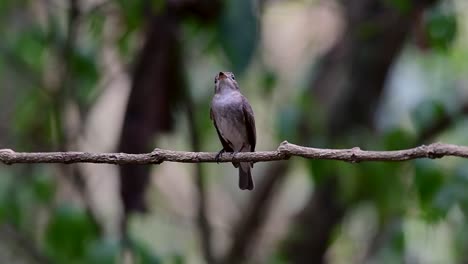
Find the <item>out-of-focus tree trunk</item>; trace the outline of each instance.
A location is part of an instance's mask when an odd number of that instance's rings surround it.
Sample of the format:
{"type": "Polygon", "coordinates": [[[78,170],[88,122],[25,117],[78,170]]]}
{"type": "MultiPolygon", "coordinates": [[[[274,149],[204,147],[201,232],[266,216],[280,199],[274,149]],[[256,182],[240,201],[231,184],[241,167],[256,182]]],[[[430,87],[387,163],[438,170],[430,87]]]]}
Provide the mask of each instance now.
{"type": "MultiPolygon", "coordinates": [[[[145,39],[145,43],[137,61],[133,76],[131,91],[124,120],[119,147],[119,151],[130,153],[141,153],[151,151],[154,146],[155,135],[160,132],[171,131],[173,124],[174,103],[181,97],[183,92],[181,71],[182,67],[179,50],[179,44],[177,39],[178,25],[173,17],[165,14],[152,18],[145,39]]],[[[149,180],[149,172],[150,166],[143,166],[125,165],[120,167],[121,181],[121,193],[125,214],[135,211],[142,212],[146,210],[144,199],[145,190],[149,180]]]]}
{"type": "MultiPolygon", "coordinates": [[[[330,142],[334,142],[360,128],[364,128],[372,131],[374,116],[384,85],[390,67],[398,55],[416,21],[417,14],[421,12],[435,1],[412,1],[407,11],[392,5],[392,1],[357,0],[344,2],[344,7],[347,28],[335,46],[324,56],[321,66],[316,74],[317,78],[312,81],[311,88],[313,95],[325,110],[326,120],[326,132],[330,142]]],[[[323,181],[319,183],[303,209],[296,217],[284,246],[285,257],[293,263],[323,263],[334,229],[341,221],[347,209],[337,198],[339,175],[322,175],[323,181]]],[[[356,144],[360,142],[346,142],[356,144]]]]}
{"type": "MultiPolygon", "coordinates": [[[[185,104],[190,122],[192,144],[195,151],[199,151],[199,137],[196,129],[193,111],[193,103],[184,79],[184,63],[182,57],[181,45],[178,38],[181,20],[186,17],[194,17],[201,22],[213,22],[219,13],[221,2],[204,0],[192,1],[167,1],[165,9],[162,14],[152,15],[145,38],[145,43],[137,61],[133,77],[131,91],[125,116],[119,147],[119,151],[130,153],[150,152],[155,146],[154,142],[158,133],[171,131],[174,124],[174,113],[178,104],[185,104]]],[[[125,215],[122,221],[122,234],[126,234],[126,225],[129,213],[146,211],[145,194],[149,180],[150,166],[125,165],[120,167],[121,193],[125,215]]],[[[195,181],[198,189],[198,223],[200,231],[202,250],[207,263],[215,263],[211,245],[211,230],[207,216],[206,198],[201,167],[197,165],[195,181]]]]}
{"type": "MultiPolygon", "coordinates": [[[[154,139],[158,133],[171,131],[174,123],[173,116],[177,106],[184,98],[185,89],[183,79],[183,64],[181,50],[178,37],[181,18],[188,16],[198,17],[202,20],[212,21],[218,13],[220,2],[200,0],[198,1],[179,1],[166,3],[166,8],[161,14],[149,15],[150,19],[144,39],[144,45],[137,59],[132,79],[131,93],[129,98],[120,140],[119,151],[130,153],[139,153],[151,151],[154,147],[154,139]]],[[[149,166],[139,166],[125,165],[120,168],[121,192],[125,213],[136,212],[144,212],[147,207],[144,200],[145,190],[149,180],[149,166]]]]}

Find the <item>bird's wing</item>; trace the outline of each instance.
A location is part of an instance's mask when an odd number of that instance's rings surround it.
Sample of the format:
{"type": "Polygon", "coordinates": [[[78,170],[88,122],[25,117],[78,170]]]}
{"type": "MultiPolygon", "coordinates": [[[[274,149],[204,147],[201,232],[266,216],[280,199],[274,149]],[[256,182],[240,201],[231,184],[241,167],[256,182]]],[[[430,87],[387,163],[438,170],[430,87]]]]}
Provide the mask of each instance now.
{"type": "Polygon", "coordinates": [[[226,152],[233,152],[233,150],[229,143],[229,141],[224,139],[217,126],[215,117],[212,108],[210,108],[210,119],[213,120],[213,123],[216,129],[219,139],[221,142],[223,147],[226,152]]]}
{"type": "Polygon", "coordinates": [[[245,97],[242,97],[242,106],[244,117],[248,137],[248,141],[251,147],[251,148],[252,153],[255,149],[256,143],[256,131],[254,115],[252,108],[249,103],[245,97]]]}

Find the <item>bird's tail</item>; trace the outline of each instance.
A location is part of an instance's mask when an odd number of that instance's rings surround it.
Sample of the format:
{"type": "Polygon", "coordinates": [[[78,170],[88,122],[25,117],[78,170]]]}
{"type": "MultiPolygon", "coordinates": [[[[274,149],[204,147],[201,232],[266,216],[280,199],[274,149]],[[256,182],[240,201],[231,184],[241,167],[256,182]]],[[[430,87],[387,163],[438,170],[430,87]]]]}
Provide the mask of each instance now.
{"type": "Polygon", "coordinates": [[[251,163],[249,162],[242,162],[244,163],[240,163],[239,170],[239,188],[242,190],[253,190],[254,188],[254,184],[253,179],[251,173],[251,163]]]}

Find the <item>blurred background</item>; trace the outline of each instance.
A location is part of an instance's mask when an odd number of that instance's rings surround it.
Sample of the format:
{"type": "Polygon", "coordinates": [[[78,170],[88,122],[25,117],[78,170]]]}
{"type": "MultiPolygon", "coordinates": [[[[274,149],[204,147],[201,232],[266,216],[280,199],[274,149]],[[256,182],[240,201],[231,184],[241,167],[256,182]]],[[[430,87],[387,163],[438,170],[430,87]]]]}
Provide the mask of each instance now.
{"type": "MultiPolygon", "coordinates": [[[[244,95],[248,97],[255,113],[257,126],[257,150],[274,150],[284,140],[304,146],[385,150],[408,148],[437,141],[468,146],[468,2],[464,0],[165,0],[0,0],[0,147],[23,151],[76,151],[144,153],[156,148],[189,151],[219,151],[221,146],[209,116],[209,105],[214,92],[214,75],[220,71],[234,71],[244,95]]],[[[294,158],[288,161],[257,163],[253,171],[256,187],[251,193],[237,188],[237,170],[230,164],[197,164],[165,163],[153,166],[75,165],[0,165],[0,263],[425,263],[468,263],[468,163],[464,159],[419,160],[408,162],[379,162],[355,164],[294,158]]]]}

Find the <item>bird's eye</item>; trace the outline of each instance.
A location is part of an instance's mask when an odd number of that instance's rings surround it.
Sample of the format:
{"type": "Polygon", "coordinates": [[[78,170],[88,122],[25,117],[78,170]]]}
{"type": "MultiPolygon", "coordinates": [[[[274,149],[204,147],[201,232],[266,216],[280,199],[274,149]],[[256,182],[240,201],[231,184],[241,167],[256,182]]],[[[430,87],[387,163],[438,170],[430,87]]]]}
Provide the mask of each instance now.
{"type": "Polygon", "coordinates": [[[231,73],[231,77],[234,81],[235,79],[235,78],[234,74],[231,73]]]}

